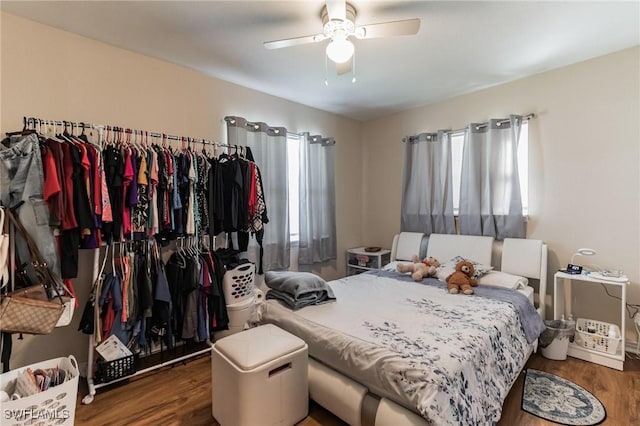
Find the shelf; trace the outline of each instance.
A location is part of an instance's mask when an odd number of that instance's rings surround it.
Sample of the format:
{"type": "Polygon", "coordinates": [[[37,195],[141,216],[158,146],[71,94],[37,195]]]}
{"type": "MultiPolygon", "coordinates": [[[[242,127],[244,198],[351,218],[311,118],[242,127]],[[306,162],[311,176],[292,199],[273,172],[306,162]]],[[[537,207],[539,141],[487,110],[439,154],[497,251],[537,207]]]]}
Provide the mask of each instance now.
{"type": "Polygon", "coordinates": [[[595,363],[619,370],[623,372],[624,356],[621,352],[621,348],[618,348],[617,354],[611,354],[586,348],[579,346],[574,343],[569,343],[568,355],[572,357],[595,363]]]}
{"type": "Polygon", "coordinates": [[[351,274],[371,270],[375,270],[379,269],[390,261],[390,255],[391,251],[387,249],[382,249],[375,252],[369,252],[365,251],[365,247],[348,248],[346,252],[347,275],[353,275],[351,274]]]}
{"type": "Polygon", "coordinates": [[[575,343],[570,343],[568,349],[568,356],[580,359],[623,371],[625,356],[626,320],[625,316],[626,312],[625,308],[626,304],[626,291],[629,281],[612,281],[583,274],[569,274],[559,271],[554,274],[554,319],[559,319],[564,315],[572,313],[572,289],[573,285],[584,285],[584,283],[602,284],[606,286],[615,286],[619,287],[621,292],[620,301],[620,317],[619,322],[612,323],[620,328],[621,340],[617,352],[612,354],[579,346],[575,343]]]}
{"type": "Polygon", "coordinates": [[[627,285],[629,282],[628,280],[622,281],[617,281],[609,280],[598,278],[594,278],[588,275],[582,274],[570,274],[559,271],[554,275],[558,278],[574,280],[578,281],[589,282],[608,285],[621,286],[627,285]]]}
{"type": "Polygon", "coordinates": [[[378,270],[379,268],[366,267],[357,265],[349,264],[348,267],[357,269],[366,270],[378,270]]]}

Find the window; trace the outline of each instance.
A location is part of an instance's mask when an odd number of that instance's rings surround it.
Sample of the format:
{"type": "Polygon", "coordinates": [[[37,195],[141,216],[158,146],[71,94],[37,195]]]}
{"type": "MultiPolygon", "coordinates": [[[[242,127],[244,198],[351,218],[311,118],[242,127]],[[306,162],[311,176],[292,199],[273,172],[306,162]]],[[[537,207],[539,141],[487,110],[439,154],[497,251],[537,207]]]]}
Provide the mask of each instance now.
{"type": "MultiPolygon", "coordinates": [[[[523,216],[528,216],[528,121],[524,121],[522,125],[520,139],[518,149],[518,163],[519,177],[523,210],[523,216]]],[[[453,177],[452,181],[453,185],[453,203],[454,213],[457,217],[459,213],[460,191],[461,172],[464,138],[464,132],[458,132],[451,135],[452,167],[453,177]]]]}
{"type": "Polygon", "coordinates": [[[287,155],[288,172],[289,208],[289,223],[290,241],[297,243],[299,240],[299,157],[299,137],[297,134],[287,133],[287,146],[288,150],[287,155]]]}

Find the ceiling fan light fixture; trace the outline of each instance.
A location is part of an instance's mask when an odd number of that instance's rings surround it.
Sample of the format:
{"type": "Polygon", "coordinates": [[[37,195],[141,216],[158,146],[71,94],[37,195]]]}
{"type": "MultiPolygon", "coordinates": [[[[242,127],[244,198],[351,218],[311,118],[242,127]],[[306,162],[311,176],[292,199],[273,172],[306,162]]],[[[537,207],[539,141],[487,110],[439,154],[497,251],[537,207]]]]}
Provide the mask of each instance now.
{"type": "Polygon", "coordinates": [[[343,38],[334,39],[327,45],[326,50],[327,55],[333,62],[338,63],[343,63],[349,60],[353,56],[354,52],[354,46],[352,42],[347,39],[343,38]]]}

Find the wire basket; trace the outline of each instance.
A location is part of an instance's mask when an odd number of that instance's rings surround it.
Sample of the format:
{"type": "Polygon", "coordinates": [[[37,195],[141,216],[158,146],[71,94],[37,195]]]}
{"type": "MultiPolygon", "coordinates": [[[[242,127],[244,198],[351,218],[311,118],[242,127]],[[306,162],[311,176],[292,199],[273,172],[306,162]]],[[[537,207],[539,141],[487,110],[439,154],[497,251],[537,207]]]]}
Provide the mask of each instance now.
{"type": "Polygon", "coordinates": [[[105,361],[100,358],[97,362],[97,369],[94,381],[97,383],[106,383],[133,375],[136,371],[135,360],[135,355],[130,355],[125,357],[110,361],[105,361]]]}
{"type": "Polygon", "coordinates": [[[63,357],[41,362],[8,372],[0,375],[0,388],[6,392],[18,375],[28,368],[32,370],[41,369],[53,369],[57,367],[66,370],[70,379],[57,386],[51,387],[47,390],[23,398],[2,402],[2,418],[0,424],[5,425],[25,426],[30,425],[73,425],[74,423],[79,375],[77,360],[71,355],[67,357],[63,357]]]}
{"type": "Polygon", "coordinates": [[[599,321],[587,319],[577,319],[576,326],[575,344],[581,347],[610,354],[615,354],[621,341],[620,329],[617,325],[599,321]]]}
{"type": "Polygon", "coordinates": [[[223,283],[223,288],[226,305],[236,304],[252,297],[253,297],[255,264],[251,263],[243,263],[234,268],[229,270],[224,274],[223,283]]]}

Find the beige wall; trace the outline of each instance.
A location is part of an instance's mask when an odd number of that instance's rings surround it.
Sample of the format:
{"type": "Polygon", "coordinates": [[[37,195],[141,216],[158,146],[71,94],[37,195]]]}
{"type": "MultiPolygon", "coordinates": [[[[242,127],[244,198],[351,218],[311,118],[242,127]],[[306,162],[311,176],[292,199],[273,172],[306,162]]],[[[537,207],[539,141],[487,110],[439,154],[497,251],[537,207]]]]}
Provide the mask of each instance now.
{"type": "MultiPolygon", "coordinates": [[[[359,244],[361,240],[361,201],[360,123],[355,121],[212,78],[191,70],[84,38],[8,14],[1,13],[1,131],[21,130],[23,116],[106,124],[221,141],[224,133],[221,120],[225,115],[239,115],[251,120],[264,121],[272,125],[282,125],[295,132],[304,131],[334,136],[336,140],[336,188],[338,253],[344,253],[345,249],[359,244]]],[[[87,360],[88,339],[76,331],[79,313],[73,324],[48,336],[27,337],[22,341],[15,340],[12,366],[16,367],[46,358],[73,353],[80,361],[87,360]]],[[[84,304],[91,282],[91,253],[82,253],[80,275],[74,283],[84,304]]],[[[344,256],[339,255],[337,261],[323,266],[319,272],[327,279],[335,278],[344,272],[344,256]]]]}
{"type": "MultiPolygon", "coordinates": [[[[581,246],[596,249],[599,255],[584,261],[623,269],[632,281],[628,289],[628,301],[640,305],[640,192],[640,48],[633,48],[553,71],[400,113],[367,123],[363,127],[364,177],[364,211],[363,236],[367,244],[387,246],[393,235],[399,231],[403,148],[402,136],[440,129],[460,129],[470,122],[483,121],[491,117],[503,117],[510,113],[537,113],[537,118],[530,121],[529,153],[530,211],[527,234],[529,238],[543,239],[549,246],[549,295],[553,294],[553,272],[567,264],[573,252],[581,246]]],[[[619,302],[607,296],[601,286],[575,286],[574,314],[584,317],[619,322],[619,302]]],[[[627,339],[635,340],[637,336],[629,320],[627,339]]],[[[552,315],[550,300],[547,312],[552,315]]]]}

